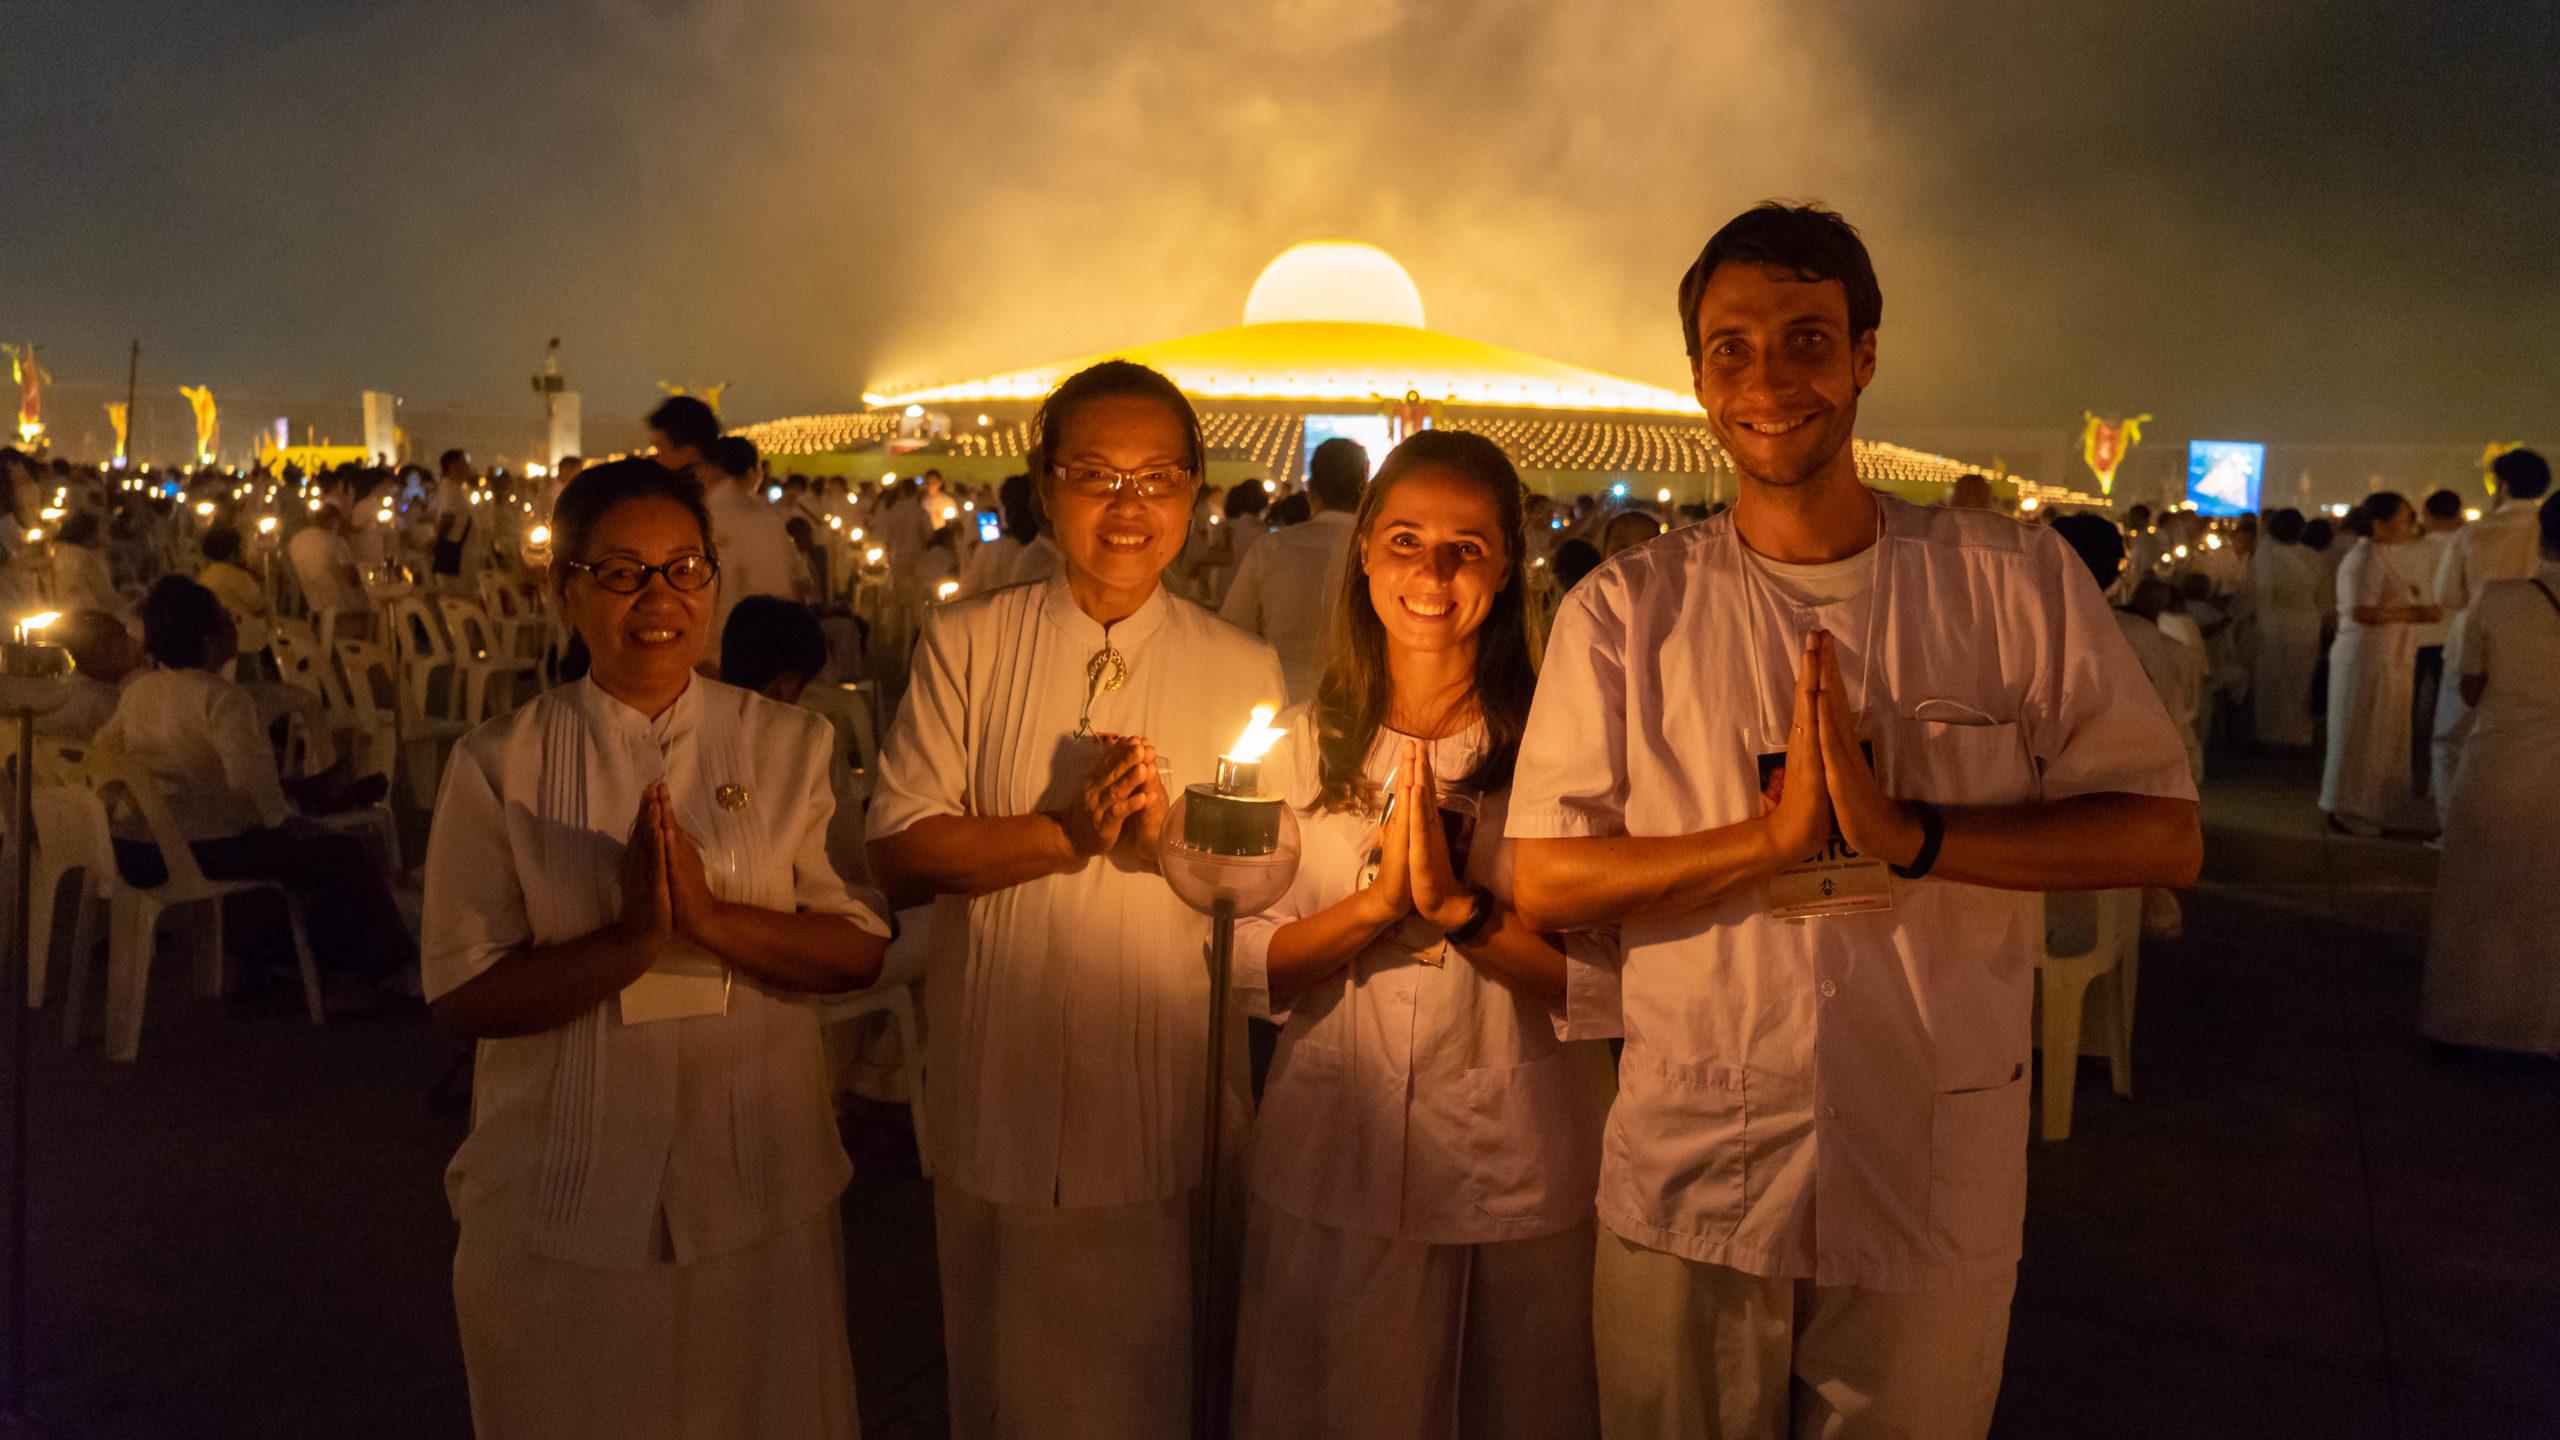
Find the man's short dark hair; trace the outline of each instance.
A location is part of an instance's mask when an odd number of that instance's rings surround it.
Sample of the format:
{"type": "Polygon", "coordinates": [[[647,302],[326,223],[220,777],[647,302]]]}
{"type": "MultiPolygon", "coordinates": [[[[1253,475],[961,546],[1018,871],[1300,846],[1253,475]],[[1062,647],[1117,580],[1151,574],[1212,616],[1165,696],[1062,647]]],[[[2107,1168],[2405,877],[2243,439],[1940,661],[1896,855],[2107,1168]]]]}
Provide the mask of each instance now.
{"type": "Polygon", "coordinates": [[[661,434],[677,446],[694,448],[707,456],[721,434],[717,416],[705,402],[693,396],[671,396],[652,410],[646,418],[647,427],[661,434]]]}
{"type": "Polygon", "coordinates": [[[2551,485],[2551,469],[2546,459],[2537,452],[2521,448],[2503,453],[2492,461],[2490,468],[2501,499],[2534,500],[2542,498],[2551,485]]]}
{"type": "Polygon", "coordinates": [[[1245,480],[1230,488],[1223,502],[1223,513],[1230,519],[1261,514],[1269,504],[1269,493],[1258,480],[1245,480]]]}
{"type": "Polygon", "coordinates": [[[2455,520],[2461,518],[2465,507],[2461,496],[2449,489],[2439,489],[2425,496],[2422,507],[2429,518],[2441,520],[2455,520]]]}
{"type": "Polygon", "coordinates": [[[1308,492],[1327,510],[1348,512],[1357,508],[1370,472],[1369,458],[1364,447],[1352,439],[1338,436],[1319,443],[1310,457],[1308,475],[1308,492]]]}
{"type": "Polygon", "coordinates": [[[2082,512],[2057,517],[2050,527],[2068,543],[2090,572],[2102,594],[2113,586],[2125,567],[2126,549],[2122,533],[2112,522],[2099,515],[2082,512]]]}
{"type": "Polygon", "coordinates": [[[2290,545],[2300,543],[2306,527],[2305,516],[2297,509],[2288,507],[2269,513],[2265,521],[2266,534],[2277,543],[2290,545]]]}
{"type": "Polygon", "coordinates": [[[438,464],[439,473],[449,469],[456,465],[467,461],[467,452],[460,448],[451,448],[441,453],[438,464]]]}
{"type": "Polygon", "coordinates": [[[167,669],[197,669],[208,664],[211,640],[229,620],[218,598],[206,587],[182,576],[163,576],[145,596],[140,607],[145,651],[152,659],[167,669]]]}
{"type": "Polygon", "coordinates": [[[207,529],[199,541],[200,551],[206,560],[212,562],[230,562],[236,560],[242,549],[241,535],[235,527],[227,524],[216,524],[207,529]]]}
{"type": "Polygon", "coordinates": [[[823,627],[811,608],[773,595],[750,595],[738,601],[725,623],[720,642],[720,672],[722,683],[758,691],[782,675],[799,675],[805,682],[823,670],[830,659],[823,627]]]}
{"type": "Polygon", "coordinates": [[[753,471],[759,461],[759,451],[752,441],[741,435],[717,436],[704,451],[706,458],[723,473],[735,479],[743,479],[753,471]]]}
{"type": "Polygon", "coordinates": [[[1786,269],[1803,282],[1838,281],[1846,292],[1850,336],[1853,341],[1878,328],[1881,316],[1881,292],[1867,251],[1856,230],[1837,213],[1818,204],[1790,205],[1768,200],[1734,218],[1714,234],[1679,283],[1678,302],[1687,355],[1694,366],[1703,352],[1697,313],[1703,293],[1718,268],[1730,262],[1786,269]]]}

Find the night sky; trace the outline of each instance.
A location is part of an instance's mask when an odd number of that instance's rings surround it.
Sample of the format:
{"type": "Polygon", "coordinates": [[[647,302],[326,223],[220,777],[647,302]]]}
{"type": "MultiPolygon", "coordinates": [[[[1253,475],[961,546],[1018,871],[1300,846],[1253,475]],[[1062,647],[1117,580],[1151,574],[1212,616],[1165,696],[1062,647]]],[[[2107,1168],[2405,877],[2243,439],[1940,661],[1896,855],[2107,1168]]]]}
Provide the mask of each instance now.
{"type": "Polygon", "coordinates": [[[986,4],[955,0],[355,0],[23,1],[5,7],[0,334],[39,341],[61,385],[121,384],[126,340],[139,334],[153,375],[341,397],[370,386],[437,403],[514,407],[552,334],[592,415],[637,413],[663,380],[728,383],[732,419],[852,406],[864,385],[958,377],[1234,323],[1258,268],[1291,242],[1334,235],[1381,244],[1412,270],[1437,327],[1669,385],[1685,381],[1671,287],[1714,224],[1764,195],[1823,198],[1863,228],[1887,297],[1870,430],[2073,425],[2082,408],[2151,411],[2179,431],[2290,439],[2450,441],[2550,435],[2560,343],[2560,6],[2407,3],[1893,4],[1587,0],[1127,0],[986,4]]]}

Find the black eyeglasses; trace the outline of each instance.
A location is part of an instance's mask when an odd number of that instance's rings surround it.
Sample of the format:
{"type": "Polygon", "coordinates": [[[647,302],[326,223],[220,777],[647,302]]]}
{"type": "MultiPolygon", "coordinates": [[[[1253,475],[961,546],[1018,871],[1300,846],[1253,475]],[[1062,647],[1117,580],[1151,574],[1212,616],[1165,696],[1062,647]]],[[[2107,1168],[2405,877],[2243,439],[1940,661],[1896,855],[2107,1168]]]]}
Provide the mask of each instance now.
{"type": "Polygon", "coordinates": [[[658,565],[650,565],[625,557],[611,557],[595,563],[566,562],[567,568],[583,572],[604,591],[621,595],[638,594],[653,576],[663,577],[670,588],[680,592],[696,592],[708,587],[718,576],[718,564],[710,556],[694,552],[658,565]]]}

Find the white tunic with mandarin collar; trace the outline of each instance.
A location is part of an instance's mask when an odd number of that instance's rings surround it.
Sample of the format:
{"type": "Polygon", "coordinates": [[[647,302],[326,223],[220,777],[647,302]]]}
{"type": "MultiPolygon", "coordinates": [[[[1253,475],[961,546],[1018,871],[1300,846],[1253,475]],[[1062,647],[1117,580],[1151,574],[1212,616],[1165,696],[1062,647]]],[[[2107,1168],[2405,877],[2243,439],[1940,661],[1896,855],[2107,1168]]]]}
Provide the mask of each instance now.
{"type": "MultiPolygon", "coordinates": [[[[834,1130],[814,999],[771,990],[741,974],[732,980],[727,1014],[624,1026],[612,1001],[553,1031],[480,1042],[473,1126],[447,1182],[461,1223],[492,1226],[547,1257],[609,1268],[694,1259],[750,1242],[834,1197],[851,1171],[834,1130]]],[[[733,688],[699,680],[654,721],[583,680],[477,729],[457,746],[439,798],[426,875],[424,986],[430,1000],[460,987],[514,948],[562,943],[601,928],[619,913],[618,863],[645,787],[666,781],[682,827],[698,843],[713,892],[732,902],[843,915],[876,934],[887,934],[876,897],[855,898],[826,859],[823,840],[834,802],[827,771],[829,732],[823,718],[733,688]],[[747,803],[730,809],[716,799],[722,786],[739,786],[747,803]]]]}
{"type": "MultiPolygon", "coordinates": [[[[1185,1193],[1200,1178],[1208,988],[1203,949],[1209,925],[1153,873],[1100,857],[1072,870],[976,897],[944,896],[937,902],[927,980],[927,1093],[938,1180],[998,1204],[1076,1208],[1158,1201],[1185,1193]]],[[[1075,738],[1087,691],[1087,662],[1106,645],[1105,629],[1079,610],[1063,575],[935,608],[915,652],[910,687],[883,751],[867,827],[874,841],[936,816],[1021,816],[1064,806],[1088,778],[1102,742],[1075,738]]],[[[1094,694],[1089,718],[1095,732],[1146,736],[1170,766],[1172,791],[1213,777],[1216,757],[1235,742],[1256,703],[1278,703],[1283,681],[1270,647],[1161,588],[1107,635],[1128,666],[1124,687],[1094,694]]]]}
{"type": "MultiPolygon", "coordinates": [[[[816,1001],[732,974],[725,1013],[626,1025],[614,999],[553,1030],[479,1042],[472,1129],[448,1172],[447,1189],[464,1238],[456,1285],[481,1434],[571,1433],[564,1410],[604,1405],[580,1422],[628,1434],[849,1434],[851,1373],[843,1355],[833,1204],[851,1170],[835,1129],[816,1001]],[[735,1307],[743,1293],[792,1318],[776,1327],[735,1307]],[[790,1288],[771,1277],[807,1273],[822,1283],[790,1288]],[[708,1368],[684,1361],[695,1353],[729,1357],[708,1368]]],[[[456,747],[439,797],[425,874],[424,983],[430,1000],[459,988],[515,949],[561,943],[598,930],[619,913],[619,861],[644,789],[663,780],[719,898],[763,907],[842,915],[874,934],[888,933],[879,897],[850,893],[827,859],[829,727],[817,715],[701,679],[653,721],[582,679],[476,730],[456,747]]]]}
{"type": "MultiPolygon", "coordinates": [[[[2033,966],[2041,941],[2037,896],[1940,880],[1891,880],[1892,909],[1789,924],[1765,914],[1763,886],[1743,886],[1693,911],[1623,924],[1623,972],[1577,977],[1568,1001],[1569,1034],[1624,1032],[1619,1096],[1603,1142],[1598,1212],[1604,1226],[1643,1246],[1764,1276],[1882,1289],[1928,1289],[2018,1256],[2023,1208],[2033,966]]],[[[1818,607],[1791,602],[1722,516],[1624,552],[1567,596],[1551,640],[1507,822],[1513,838],[1688,834],[1749,819],[1761,810],[1756,755],[1783,749],[1802,634],[1823,627],[1837,636],[1852,706],[1889,794],[1953,805],[1988,805],[2112,791],[2193,800],[2184,749],[2086,571],[2057,536],[1989,513],[1918,507],[1880,496],[1879,551],[1865,592],[1818,607]]]]}

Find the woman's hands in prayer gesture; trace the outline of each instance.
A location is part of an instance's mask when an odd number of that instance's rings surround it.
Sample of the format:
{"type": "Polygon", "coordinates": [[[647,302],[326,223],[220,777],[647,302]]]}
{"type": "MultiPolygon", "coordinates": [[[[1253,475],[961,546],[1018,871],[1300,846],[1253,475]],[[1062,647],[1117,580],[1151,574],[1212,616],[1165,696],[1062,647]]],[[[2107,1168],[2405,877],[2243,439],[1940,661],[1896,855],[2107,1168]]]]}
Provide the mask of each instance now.
{"type": "Polygon", "coordinates": [[[1900,865],[1916,860],[1925,832],[1919,819],[1907,806],[1885,794],[1859,742],[1857,730],[1847,711],[1845,689],[1831,635],[1819,630],[1810,637],[1820,660],[1820,733],[1823,768],[1829,800],[1845,843],[1858,853],[1900,865]]]}
{"type": "Polygon", "coordinates": [[[620,865],[621,910],[618,924],[636,938],[661,939],[675,932],[675,915],[663,840],[668,825],[664,786],[652,786],[643,791],[620,865]]]}
{"type": "Polygon", "coordinates": [[[1394,770],[1385,803],[1389,807],[1382,826],[1373,834],[1370,851],[1375,867],[1374,879],[1354,896],[1361,920],[1375,931],[1394,924],[1414,909],[1411,879],[1413,847],[1411,819],[1417,809],[1410,793],[1415,772],[1413,742],[1407,742],[1404,755],[1394,770]]]}
{"type": "Polygon", "coordinates": [[[1431,747],[1428,743],[1410,742],[1406,766],[1408,794],[1405,804],[1408,845],[1407,879],[1413,911],[1426,922],[1444,931],[1463,925],[1473,914],[1475,899],[1461,876],[1455,874],[1440,816],[1435,777],[1431,767],[1431,747]]]}
{"type": "Polygon", "coordinates": [[[1153,746],[1142,737],[1125,737],[1112,743],[1104,752],[1081,791],[1056,817],[1078,862],[1113,851],[1127,841],[1152,863],[1167,801],[1155,772],[1153,746]]]}
{"type": "Polygon", "coordinates": [[[1831,718],[1825,662],[1829,636],[1817,630],[1807,635],[1799,663],[1794,708],[1783,767],[1773,779],[1777,793],[1764,816],[1770,869],[1792,865],[1816,853],[1828,841],[1832,828],[1834,799],[1827,782],[1829,754],[1824,735],[1831,718]]]}
{"type": "Polygon", "coordinates": [[[659,847],[663,855],[675,931],[705,949],[719,949],[715,934],[723,905],[711,892],[699,850],[676,822],[673,804],[662,785],[656,788],[660,824],[659,847]]]}

